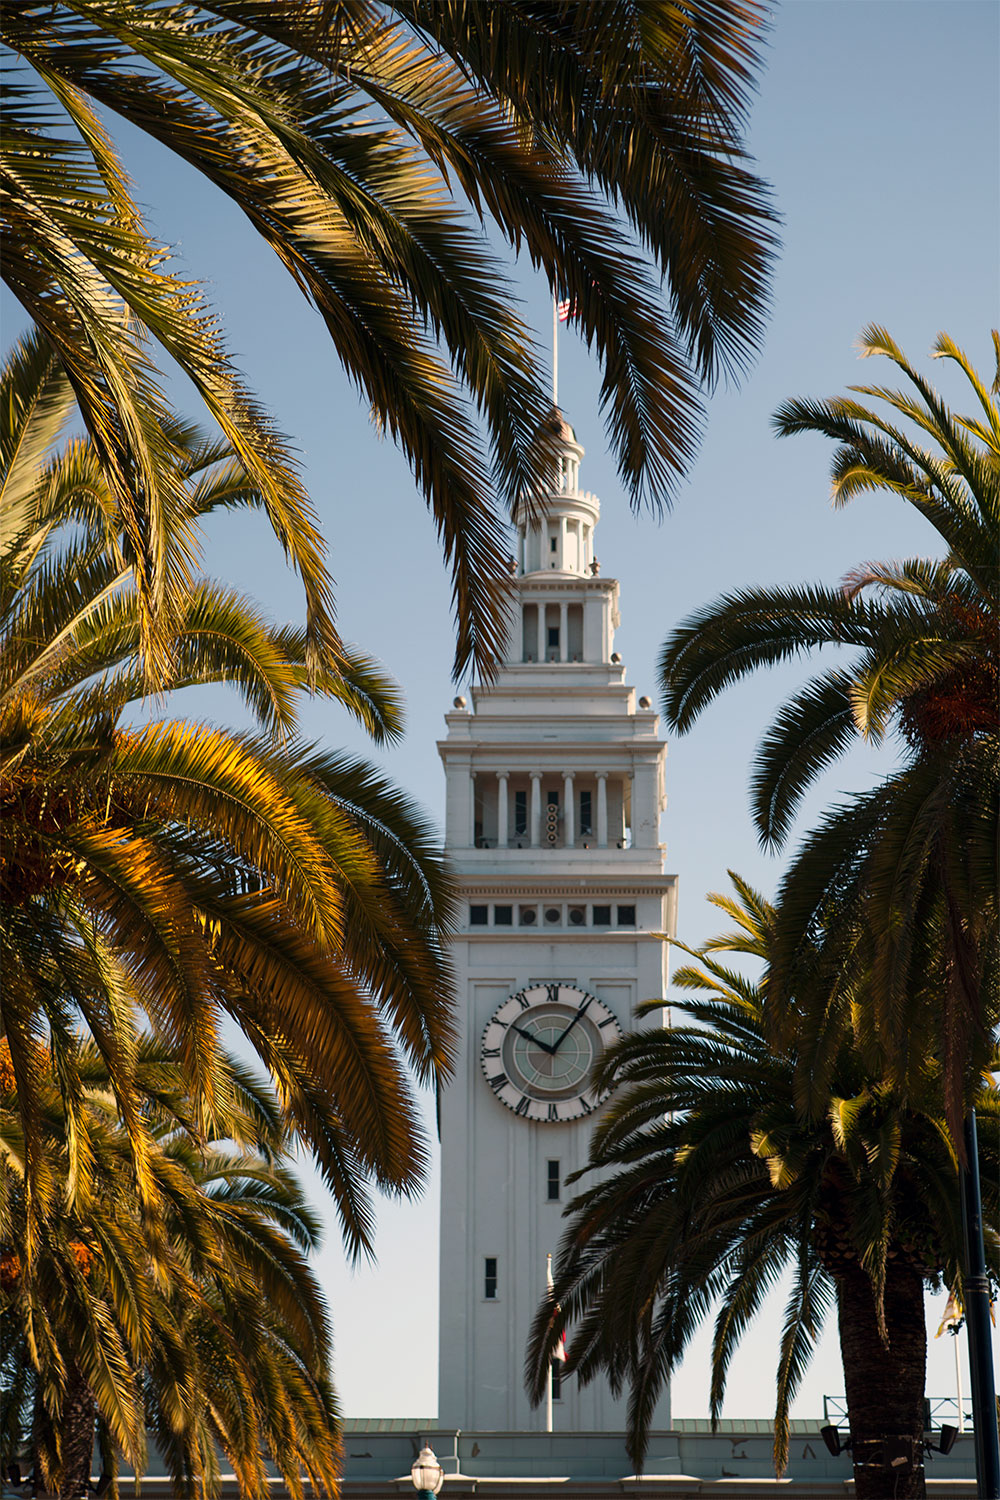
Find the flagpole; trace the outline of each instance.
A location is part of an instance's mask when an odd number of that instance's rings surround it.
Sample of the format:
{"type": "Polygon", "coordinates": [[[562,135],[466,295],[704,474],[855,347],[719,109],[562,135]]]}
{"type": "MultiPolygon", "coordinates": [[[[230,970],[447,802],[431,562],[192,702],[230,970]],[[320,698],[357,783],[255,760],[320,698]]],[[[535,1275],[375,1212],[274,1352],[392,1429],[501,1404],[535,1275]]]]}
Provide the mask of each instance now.
{"type": "Polygon", "coordinates": [[[964,1434],[965,1428],[963,1406],[963,1397],[961,1373],[961,1361],[959,1351],[959,1329],[952,1330],[954,1335],[953,1341],[955,1356],[956,1383],[958,1412],[957,1425],[959,1434],[964,1434]]]}
{"type": "MultiPolygon", "coordinates": [[[[546,1405],[546,1420],[545,1431],[550,1434],[553,1430],[553,1361],[551,1355],[547,1362],[546,1405]]],[[[547,1253],[546,1273],[547,1287],[550,1292],[553,1284],[551,1264],[552,1258],[551,1253],[547,1253]]],[[[555,347],[555,329],[556,309],[555,302],[553,302],[554,328],[554,349],[555,347]]]]}
{"type": "Polygon", "coordinates": [[[553,348],[552,369],[553,391],[553,406],[558,408],[558,314],[557,299],[553,295],[552,304],[552,344],[553,348]]]}

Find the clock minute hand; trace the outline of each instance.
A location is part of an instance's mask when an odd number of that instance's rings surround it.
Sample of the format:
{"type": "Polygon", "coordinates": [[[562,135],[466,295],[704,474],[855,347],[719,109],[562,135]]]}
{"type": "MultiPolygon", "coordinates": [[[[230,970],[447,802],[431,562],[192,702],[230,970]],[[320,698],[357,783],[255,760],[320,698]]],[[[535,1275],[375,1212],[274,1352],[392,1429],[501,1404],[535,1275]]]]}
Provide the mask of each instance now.
{"type": "Polygon", "coordinates": [[[519,1034],[533,1044],[537,1046],[550,1055],[554,1055],[559,1042],[554,1045],[546,1043],[540,1039],[537,1035],[526,1031],[515,1023],[511,1023],[511,1029],[519,1034]]]}
{"type": "Polygon", "coordinates": [[[582,1017],[590,1003],[590,997],[580,1006],[570,1022],[555,1043],[552,1049],[553,1053],[557,1050],[573,1028],[582,1017]]]}

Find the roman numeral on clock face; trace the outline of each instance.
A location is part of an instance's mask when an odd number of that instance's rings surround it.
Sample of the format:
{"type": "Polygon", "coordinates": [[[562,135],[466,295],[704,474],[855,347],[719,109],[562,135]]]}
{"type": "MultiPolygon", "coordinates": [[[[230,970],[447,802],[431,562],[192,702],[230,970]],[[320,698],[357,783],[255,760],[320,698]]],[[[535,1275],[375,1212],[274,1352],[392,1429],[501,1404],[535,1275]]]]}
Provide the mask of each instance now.
{"type": "Polygon", "coordinates": [[[560,985],[550,983],[545,986],[546,990],[547,1002],[556,1004],[559,1003],[559,999],[560,985]]]}
{"type": "Polygon", "coordinates": [[[487,1081],[489,1085],[494,1092],[498,1092],[509,1083],[509,1080],[504,1072],[502,1071],[494,1075],[488,1076],[487,1081]]]}

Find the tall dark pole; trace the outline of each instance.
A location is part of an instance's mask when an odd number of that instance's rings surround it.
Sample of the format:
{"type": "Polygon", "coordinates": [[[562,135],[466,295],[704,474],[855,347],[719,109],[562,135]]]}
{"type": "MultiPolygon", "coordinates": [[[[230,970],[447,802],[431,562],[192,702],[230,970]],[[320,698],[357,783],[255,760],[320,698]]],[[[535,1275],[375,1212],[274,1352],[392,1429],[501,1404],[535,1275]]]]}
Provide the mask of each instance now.
{"type": "Polygon", "coordinates": [[[990,1306],[984,1247],[977,1133],[975,1110],[971,1108],[965,1119],[963,1130],[967,1164],[960,1172],[960,1188],[964,1235],[964,1299],[968,1333],[978,1493],[982,1500],[1000,1500],[1000,1443],[993,1371],[990,1306]]]}

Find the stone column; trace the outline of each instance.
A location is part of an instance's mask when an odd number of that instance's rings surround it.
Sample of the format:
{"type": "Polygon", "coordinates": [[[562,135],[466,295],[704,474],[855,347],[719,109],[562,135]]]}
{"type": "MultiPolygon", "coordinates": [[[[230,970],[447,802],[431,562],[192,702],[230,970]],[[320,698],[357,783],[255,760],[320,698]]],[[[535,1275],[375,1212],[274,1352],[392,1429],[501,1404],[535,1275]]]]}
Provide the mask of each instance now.
{"type": "Polygon", "coordinates": [[[568,602],[562,602],[560,605],[560,661],[564,662],[568,661],[568,602]]]}
{"type": "Polygon", "coordinates": [[[566,847],[573,847],[575,843],[575,817],[574,778],[573,773],[566,772],[563,777],[564,783],[564,843],[566,847]]]}
{"type": "Polygon", "coordinates": [[[506,849],[508,841],[508,772],[504,771],[496,772],[498,783],[498,828],[497,847],[506,849]]]}
{"type": "Polygon", "coordinates": [[[474,771],[470,771],[469,780],[470,826],[470,834],[469,843],[470,847],[475,847],[476,839],[476,819],[475,815],[476,809],[476,775],[474,771]]]}
{"type": "Polygon", "coordinates": [[[539,601],[536,605],[537,625],[537,661],[542,662],[547,661],[547,644],[545,622],[545,603],[539,601]]]}
{"type": "Polygon", "coordinates": [[[530,847],[536,847],[540,846],[541,820],[541,772],[533,770],[530,774],[531,785],[530,798],[530,847]]]}
{"type": "Polygon", "coordinates": [[[607,772],[597,772],[597,847],[607,847],[608,841],[607,772]]]}

